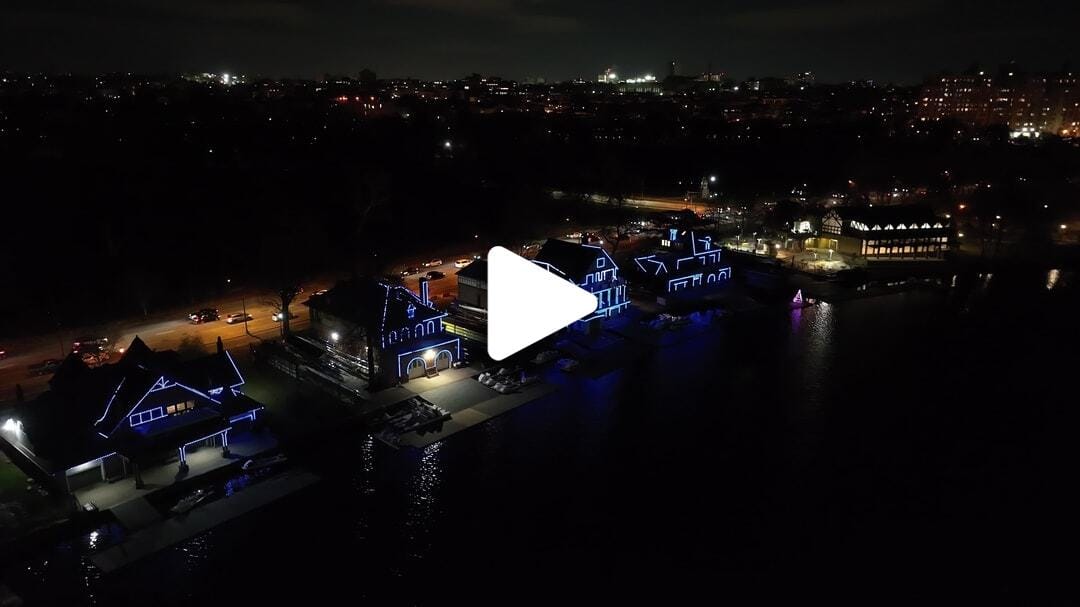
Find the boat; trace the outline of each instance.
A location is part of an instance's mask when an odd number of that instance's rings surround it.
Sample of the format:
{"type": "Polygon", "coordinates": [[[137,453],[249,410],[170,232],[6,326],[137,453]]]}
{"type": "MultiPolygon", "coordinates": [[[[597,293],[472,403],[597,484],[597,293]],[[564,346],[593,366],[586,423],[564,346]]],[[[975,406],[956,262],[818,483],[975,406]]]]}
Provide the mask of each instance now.
{"type": "Polygon", "coordinates": [[[243,463],[242,470],[247,471],[252,471],[272,466],[277,464],[286,462],[288,459],[286,455],[282,454],[277,454],[277,455],[253,459],[249,459],[243,463]]]}
{"type": "Polygon", "coordinates": [[[212,491],[204,489],[199,489],[182,498],[170,509],[170,513],[176,515],[181,514],[185,514],[210,497],[212,491]]]}
{"type": "Polygon", "coordinates": [[[573,372],[577,368],[579,364],[577,360],[570,358],[563,358],[558,361],[557,365],[562,371],[567,372],[573,372]]]}

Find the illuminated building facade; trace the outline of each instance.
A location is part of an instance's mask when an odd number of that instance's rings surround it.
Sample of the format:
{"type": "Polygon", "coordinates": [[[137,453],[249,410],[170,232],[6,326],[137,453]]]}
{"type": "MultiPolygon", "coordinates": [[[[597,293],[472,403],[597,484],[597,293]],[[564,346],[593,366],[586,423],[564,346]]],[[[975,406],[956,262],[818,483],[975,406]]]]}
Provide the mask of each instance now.
{"type": "Polygon", "coordinates": [[[359,279],[341,282],[324,294],[312,296],[304,303],[309,307],[312,331],[336,351],[354,358],[356,364],[369,378],[368,361],[375,363],[374,376],[401,381],[422,377],[448,368],[461,357],[461,338],[446,333],[443,323],[446,314],[436,309],[429,301],[426,280],[420,280],[420,294],[416,294],[402,286],[371,279],[359,279]]]}
{"type": "MultiPolygon", "coordinates": [[[[805,237],[802,242],[805,248],[830,250],[871,261],[913,261],[942,260],[950,249],[951,237],[951,228],[948,220],[934,215],[930,209],[920,206],[887,206],[877,207],[829,209],[820,220],[815,220],[816,226],[812,236],[805,237]]],[[[808,220],[796,221],[793,231],[797,235],[808,220]]]]}
{"type": "Polygon", "coordinates": [[[929,124],[947,120],[954,120],[969,127],[982,128],[995,125],[1006,126],[1012,139],[1037,138],[1046,133],[1075,138],[1080,132],[1080,75],[1068,71],[1051,74],[1027,74],[1005,68],[992,78],[987,72],[975,72],[934,78],[925,84],[917,102],[915,122],[919,124],[929,124]]]}
{"type": "Polygon", "coordinates": [[[201,447],[220,447],[227,456],[230,436],[251,428],[263,406],[241,392],[245,382],[232,356],[223,349],[207,356],[182,361],[174,351],[152,351],[137,336],[118,363],[89,368],[74,353],[67,358],[50,381],[50,391],[19,409],[14,417],[5,421],[0,435],[20,455],[19,462],[30,464],[28,473],[45,476],[56,487],[67,491],[105,480],[116,480],[132,473],[141,485],[140,468],[148,464],[175,461],[184,469],[190,452],[201,447]]]}
{"type": "Polygon", "coordinates": [[[584,289],[594,294],[598,303],[597,308],[593,315],[575,323],[571,328],[586,331],[596,328],[601,320],[615,316],[625,311],[629,305],[625,281],[619,274],[619,267],[601,246],[588,244],[578,244],[556,239],[548,239],[538,253],[533,262],[552,272],[562,276],[584,289]]]}
{"type": "Polygon", "coordinates": [[[661,250],[652,254],[634,258],[636,269],[645,284],[662,299],[700,295],[728,285],[732,277],[732,269],[724,257],[722,249],[714,244],[711,235],[671,227],[661,240],[661,250]]]}

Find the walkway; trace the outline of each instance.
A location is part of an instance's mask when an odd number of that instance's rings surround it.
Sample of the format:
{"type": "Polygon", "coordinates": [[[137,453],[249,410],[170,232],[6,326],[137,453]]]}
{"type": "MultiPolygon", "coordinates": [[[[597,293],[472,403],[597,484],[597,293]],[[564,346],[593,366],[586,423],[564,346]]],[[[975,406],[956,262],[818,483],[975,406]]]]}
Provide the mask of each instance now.
{"type": "Polygon", "coordinates": [[[154,491],[232,464],[236,464],[278,447],[277,441],[271,433],[265,432],[246,432],[231,436],[229,442],[230,456],[223,457],[220,447],[202,447],[194,450],[190,446],[187,457],[189,469],[185,472],[180,472],[178,463],[174,461],[144,469],[142,475],[145,485],[143,489],[136,489],[134,477],[130,475],[112,483],[102,482],[74,491],[74,495],[81,505],[91,501],[101,510],[111,509],[130,500],[138,499],[154,491]]]}
{"type": "Polygon", "coordinates": [[[249,512],[317,482],[320,477],[301,469],[293,469],[258,483],[228,497],[217,500],[196,508],[186,515],[168,518],[135,532],[122,544],[112,547],[90,557],[92,562],[103,571],[108,573],[144,557],[188,539],[198,534],[249,512]]]}

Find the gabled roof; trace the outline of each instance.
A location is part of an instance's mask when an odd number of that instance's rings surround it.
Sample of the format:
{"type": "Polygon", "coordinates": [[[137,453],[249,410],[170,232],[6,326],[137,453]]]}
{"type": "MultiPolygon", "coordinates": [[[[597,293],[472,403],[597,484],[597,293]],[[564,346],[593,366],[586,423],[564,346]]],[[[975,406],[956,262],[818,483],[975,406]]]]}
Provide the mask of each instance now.
{"type": "MultiPolygon", "coordinates": [[[[550,265],[564,274],[573,281],[580,284],[584,281],[586,275],[596,270],[596,261],[598,257],[603,256],[607,257],[606,252],[600,247],[573,243],[557,239],[548,239],[535,258],[534,262],[550,265]]],[[[613,260],[610,267],[616,267],[613,260]]]]}
{"type": "Polygon", "coordinates": [[[368,278],[340,282],[333,288],[321,295],[313,296],[303,303],[314,309],[325,312],[360,327],[374,327],[380,337],[387,330],[442,317],[442,313],[421,300],[418,296],[404,287],[368,278]]]}
{"type": "Polygon", "coordinates": [[[57,403],[55,414],[64,416],[68,422],[78,419],[80,424],[89,424],[94,430],[110,435],[141,401],[152,391],[172,385],[177,385],[193,394],[210,396],[211,391],[224,390],[242,385],[244,381],[235,362],[227,351],[216,352],[202,357],[184,361],[173,351],[153,351],[136,336],[119,362],[89,369],[76,355],[69,356],[61,366],[61,370],[50,383],[57,403]]]}
{"type": "Polygon", "coordinates": [[[944,224],[943,218],[936,215],[930,207],[923,205],[892,205],[890,206],[858,207],[846,207],[835,209],[838,215],[846,221],[858,221],[870,226],[877,224],[883,226],[887,224],[901,224],[909,225],[915,223],[919,225],[926,223],[933,225],[940,222],[944,224]]]}

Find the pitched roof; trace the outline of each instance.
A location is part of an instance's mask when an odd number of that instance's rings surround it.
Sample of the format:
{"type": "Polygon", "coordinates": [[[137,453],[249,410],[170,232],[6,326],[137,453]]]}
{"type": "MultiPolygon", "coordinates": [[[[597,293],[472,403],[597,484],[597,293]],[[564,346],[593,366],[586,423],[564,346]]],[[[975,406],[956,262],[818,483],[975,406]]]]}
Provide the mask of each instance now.
{"type": "Polygon", "coordinates": [[[108,435],[164,377],[164,383],[176,383],[204,394],[217,388],[229,388],[243,384],[244,380],[228,351],[218,352],[184,362],[174,351],[153,351],[137,336],[118,363],[89,368],[75,355],[69,356],[61,366],[62,374],[58,373],[50,383],[56,404],[55,413],[84,425],[88,424],[108,435]]]}
{"type": "Polygon", "coordinates": [[[893,205],[891,206],[857,207],[845,207],[836,210],[842,219],[849,221],[854,220],[870,226],[877,224],[881,225],[902,223],[906,225],[914,223],[922,224],[926,223],[933,224],[939,222],[944,223],[943,218],[936,215],[927,205],[893,205]]]}
{"type": "Polygon", "coordinates": [[[340,282],[324,294],[313,296],[303,303],[314,309],[323,311],[360,327],[374,327],[380,336],[385,328],[395,328],[422,321],[441,317],[442,313],[421,300],[418,296],[402,286],[394,285],[370,278],[363,278],[340,282]]]}
{"type": "Polygon", "coordinates": [[[604,254],[603,250],[598,247],[573,243],[549,237],[533,261],[549,265],[564,273],[567,277],[577,283],[583,282],[587,274],[595,270],[597,257],[604,254]]]}

